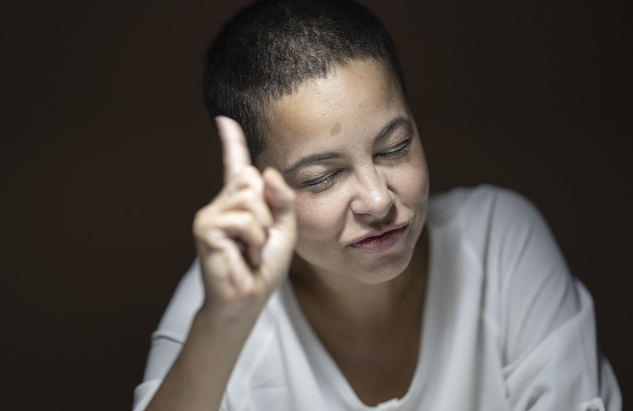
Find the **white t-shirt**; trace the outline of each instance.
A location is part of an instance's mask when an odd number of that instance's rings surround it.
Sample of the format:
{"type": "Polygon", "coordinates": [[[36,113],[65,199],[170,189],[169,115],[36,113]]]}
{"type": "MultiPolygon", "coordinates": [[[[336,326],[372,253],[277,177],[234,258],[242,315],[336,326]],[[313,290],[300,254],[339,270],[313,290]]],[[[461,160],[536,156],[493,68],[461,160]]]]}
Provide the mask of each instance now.
{"type": "MultiPolygon", "coordinates": [[[[510,191],[486,185],[473,188],[460,188],[431,197],[427,219],[430,249],[429,271],[417,367],[406,396],[370,407],[362,403],[311,327],[296,299],[288,280],[273,294],[257,321],[243,348],[229,380],[221,407],[225,411],[444,410],[621,410],[621,397],[615,377],[607,359],[598,351],[592,299],[582,284],[571,276],[559,249],[544,220],[528,200],[510,191]]],[[[152,344],[143,382],[135,390],[134,411],[144,410],[179,353],[203,297],[201,274],[197,260],[180,283],[157,329],[152,335],[152,344]]]]}

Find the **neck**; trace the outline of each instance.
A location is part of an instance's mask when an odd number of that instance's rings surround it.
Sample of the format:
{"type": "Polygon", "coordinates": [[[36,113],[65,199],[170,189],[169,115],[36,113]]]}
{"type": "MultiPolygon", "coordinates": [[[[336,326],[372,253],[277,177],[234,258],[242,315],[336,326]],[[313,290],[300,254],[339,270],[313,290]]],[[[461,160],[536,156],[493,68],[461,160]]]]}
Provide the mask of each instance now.
{"type": "Polygon", "coordinates": [[[337,274],[317,271],[296,255],[290,274],[290,278],[299,301],[305,310],[308,306],[319,309],[323,314],[327,313],[356,327],[362,328],[377,325],[388,322],[395,316],[416,312],[422,308],[428,261],[428,236],[426,227],[421,234],[408,267],[399,275],[393,279],[379,284],[367,284],[352,278],[337,274]]]}

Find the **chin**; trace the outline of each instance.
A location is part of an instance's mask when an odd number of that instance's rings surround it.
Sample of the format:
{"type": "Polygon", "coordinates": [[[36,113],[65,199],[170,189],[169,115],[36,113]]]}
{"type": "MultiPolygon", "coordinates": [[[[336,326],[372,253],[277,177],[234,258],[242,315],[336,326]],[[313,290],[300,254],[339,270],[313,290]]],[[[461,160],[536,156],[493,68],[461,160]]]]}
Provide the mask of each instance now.
{"type": "Polygon", "coordinates": [[[405,234],[400,243],[393,248],[382,253],[372,254],[356,250],[349,250],[341,254],[339,249],[333,253],[323,250],[319,253],[311,249],[309,253],[304,253],[305,248],[300,246],[295,248],[296,253],[303,262],[308,264],[303,269],[309,269],[316,273],[320,272],[327,275],[332,275],[336,277],[345,277],[366,284],[374,285],[388,282],[400,276],[408,267],[412,259],[417,241],[422,229],[415,224],[415,228],[405,234]]]}
{"type": "Polygon", "coordinates": [[[407,250],[408,252],[399,253],[389,256],[385,256],[369,266],[362,264],[354,265],[359,268],[353,271],[350,276],[356,280],[366,284],[381,284],[392,280],[398,277],[408,266],[411,260],[413,254],[413,250],[407,250]]]}
{"type": "Polygon", "coordinates": [[[400,275],[402,271],[401,271],[394,275],[393,272],[383,275],[379,274],[375,275],[367,275],[367,274],[355,276],[353,278],[358,281],[370,285],[375,285],[385,283],[390,281],[396,278],[400,275]]]}

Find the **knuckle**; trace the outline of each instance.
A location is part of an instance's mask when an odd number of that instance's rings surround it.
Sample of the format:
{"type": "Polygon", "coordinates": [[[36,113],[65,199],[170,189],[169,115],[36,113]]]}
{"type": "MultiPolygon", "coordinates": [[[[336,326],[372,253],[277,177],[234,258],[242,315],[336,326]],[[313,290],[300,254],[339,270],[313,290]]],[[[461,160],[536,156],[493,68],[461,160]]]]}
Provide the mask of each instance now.
{"type": "Polygon", "coordinates": [[[243,169],[242,174],[247,184],[252,185],[258,187],[263,185],[263,178],[260,172],[256,167],[252,165],[248,165],[243,169]]]}
{"type": "Polygon", "coordinates": [[[218,239],[218,235],[217,231],[207,226],[199,225],[193,227],[193,235],[195,240],[205,245],[210,248],[214,248],[216,244],[218,239]]]}
{"type": "Polygon", "coordinates": [[[236,191],[241,190],[245,188],[251,188],[259,192],[263,186],[263,179],[257,168],[251,165],[244,167],[240,172],[229,178],[225,185],[229,191],[236,191]]]}
{"type": "Polygon", "coordinates": [[[254,204],[258,199],[259,201],[261,196],[257,193],[256,194],[255,190],[249,187],[249,188],[244,189],[242,194],[243,198],[243,201],[247,204],[254,204]]]}
{"type": "Polygon", "coordinates": [[[194,215],[193,224],[195,226],[205,224],[212,218],[215,213],[214,203],[210,203],[197,211],[194,215]]]}
{"type": "Polygon", "coordinates": [[[248,212],[241,212],[236,215],[235,220],[235,226],[243,231],[247,231],[258,225],[258,221],[252,213],[248,212]]]}
{"type": "Polygon", "coordinates": [[[289,203],[290,201],[293,205],[296,202],[297,196],[295,191],[289,188],[288,191],[288,195],[289,203]]]}
{"type": "Polygon", "coordinates": [[[205,209],[200,209],[195,213],[192,226],[194,233],[201,228],[202,225],[205,218],[205,209]]]}
{"type": "Polygon", "coordinates": [[[207,247],[212,250],[222,249],[221,242],[222,244],[222,235],[216,230],[209,230],[199,237],[198,236],[199,241],[203,243],[207,247]]]}
{"type": "Polygon", "coordinates": [[[260,176],[260,173],[258,168],[251,164],[252,165],[249,165],[245,166],[243,171],[246,175],[253,176],[260,176]]]}
{"type": "Polygon", "coordinates": [[[208,226],[202,219],[196,218],[192,226],[192,232],[194,236],[195,237],[200,239],[204,237],[208,231],[209,230],[208,226]]]}
{"type": "Polygon", "coordinates": [[[258,244],[264,242],[266,237],[265,230],[262,225],[258,218],[251,213],[247,213],[242,222],[242,226],[258,244]]]}
{"type": "Polygon", "coordinates": [[[266,238],[267,240],[266,234],[263,228],[262,227],[258,227],[256,231],[255,245],[262,247],[266,242],[266,238]]]}
{"type": "Polygon", "coordinates": [[[264,216],[262,223],[262,226],[265,228],[270,228],[274,223],[274,219],[270,211],[266,210],[264,216]]]}

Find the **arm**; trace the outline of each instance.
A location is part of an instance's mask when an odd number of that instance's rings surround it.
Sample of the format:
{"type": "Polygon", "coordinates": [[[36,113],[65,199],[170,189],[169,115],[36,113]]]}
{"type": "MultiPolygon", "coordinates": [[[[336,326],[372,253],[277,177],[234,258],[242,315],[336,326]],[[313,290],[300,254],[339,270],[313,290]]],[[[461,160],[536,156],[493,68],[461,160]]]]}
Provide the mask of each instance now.
{"type": "Polygon", "coordinates": [[[177,359],[171,368],[153,399],[147,407],[147,411],[156,410],[218,410],[229,377],[244,343],[259,313],[256,306],[245,308],[241,314],[220,308],[204,305],[195,317],[188,337],[177,359]]]}
{"type": "Polygon", "coordinates": [[[294,194],[276,170],[268,169],[262,174],[251,165],[243,134],[237,123],[227,118],[218,118],[218,127],[223,146],[223,155],[225,167],[225,184],[218,197],[196,214],[193,230],[199,256],[205,295],[203,304],[195,315],[189,334],[179,354],[147,408],[148,411],[165,410],[218,410],[225,388],[242,347],[267,299],[280,284],[287,273],[296,237],[296,227],[294,209],[294,194]]]}

